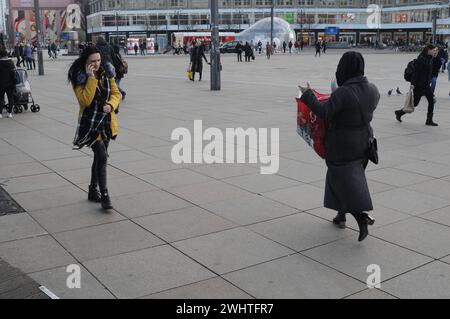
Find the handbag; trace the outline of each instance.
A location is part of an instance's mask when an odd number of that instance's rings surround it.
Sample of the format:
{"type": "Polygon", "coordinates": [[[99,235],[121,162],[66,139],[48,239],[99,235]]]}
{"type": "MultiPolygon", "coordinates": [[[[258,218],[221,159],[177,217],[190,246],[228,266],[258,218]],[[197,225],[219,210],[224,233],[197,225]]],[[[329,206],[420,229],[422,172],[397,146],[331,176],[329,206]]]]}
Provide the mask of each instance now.
{"type": "MultiPolygon", "coordinates": [[[[326,135],[326,124],[324,119],[321,119],[315,115],[307,105],[299,98],[297,98],[297,132],[305,141],[321,158],[325,159],[326,155],[325,139],[326,135]]],[[[314,95],[318,98],[319,101],[324,102],[329,99],[330,95],[326,94],[322,94],[314,90],[313,91],[314,95]]]]}
{"type": "Polygon", "coordinates": [[[414,85],[413,87],[411,84],[410,89],[406,96],[406,100],[404,106],[402,110],[406,113],[413,113],[415,109],[414,104],[414,96],[413,98],[414,92],[413,94],[414,85]]]}

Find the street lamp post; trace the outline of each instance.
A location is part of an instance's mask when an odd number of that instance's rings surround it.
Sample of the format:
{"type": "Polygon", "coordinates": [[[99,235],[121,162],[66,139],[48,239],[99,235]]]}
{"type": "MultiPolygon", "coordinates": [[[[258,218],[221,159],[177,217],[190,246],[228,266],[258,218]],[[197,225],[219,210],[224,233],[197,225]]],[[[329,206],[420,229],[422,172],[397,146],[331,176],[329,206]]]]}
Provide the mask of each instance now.
{"type": "Polygon", "coordinates": [[[40,11],[39,0],[34,0],[35,19],[36,35],[36,44],[38,56],[38,72],[39,76],[43,76],[44,74],[43,56],[41,42],[42,44],[41,26],[40,11]]]}
{"type": "Polygon", "coordinates": [[[219,36],[219,15],[218,0],[210,0],[211,18],[211,49],[210,53],[211,73],[211,85],[210,89],[213,91],[217,91],[221,90],[220,64],[220,59],[219,36]]]}
{"type": "Polygon", "coordinates": [[[119,33],[118,18],[118,13],[116,10],[115,14],[115,18],[116,32],[116,41],[114,42],[118,43],[119,39],[119,33]]]}
{"type": "Polygon", "coordinates": [[[274,12],[275,0],[272,0],[271,5],[271,25],[270,38],[271,40],[270,45],[273,46],[273,39],[274,23],[274,12]]]}

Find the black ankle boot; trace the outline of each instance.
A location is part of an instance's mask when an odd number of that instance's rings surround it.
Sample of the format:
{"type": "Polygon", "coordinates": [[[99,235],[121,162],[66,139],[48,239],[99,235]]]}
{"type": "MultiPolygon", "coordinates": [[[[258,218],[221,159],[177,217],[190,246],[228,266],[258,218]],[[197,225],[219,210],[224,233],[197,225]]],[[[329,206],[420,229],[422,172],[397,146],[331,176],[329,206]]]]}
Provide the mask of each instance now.
{"type": "Polygon", "coordinates": [[[373,225],[376,221],[370,216],[366,213],[360,213],[358,214],[352,214],[356,220],[358,224],[359,230],[359,234],[358,241],[360,242],[364,240],[368,235],[368,225],[373,225]]]}
{"type": "Polygon", "coordinates": [[[88,196],[88,200],[94,202],[101,202],[101,195],[99,191],[97,189],[97,185],[90,185],[89,188],[88,196]]]}
{"type": "Polygon", "coordinates": [[[101,204],[102,208],[106,210],[113,209],[113,207],[111,201],[111,200],[107,191],[103,191],[101,195],[101,204]]]}
{"type": "Polygon", "coordinates": [[[434,127],[438,126],[438,124],[434,122],[433,121],[432,119],[428,119],[425,124],[425,125],[430,126],[436,126],[434,127]]]}
{"type": "Polygon", "coordinates": [[[333,222],[338,228],[345,229],[346,227],[346,219],[345,214],[341,213],[338,213],[334,219],[333,218],[333,222]]]}
{"type": "Polygon", "coordinates": [[[406,113],[402,110],[398,110],[394,112],[396,113],[395,114],[397,121],[401,123],[402,122],[401,117],[406,113]]]}

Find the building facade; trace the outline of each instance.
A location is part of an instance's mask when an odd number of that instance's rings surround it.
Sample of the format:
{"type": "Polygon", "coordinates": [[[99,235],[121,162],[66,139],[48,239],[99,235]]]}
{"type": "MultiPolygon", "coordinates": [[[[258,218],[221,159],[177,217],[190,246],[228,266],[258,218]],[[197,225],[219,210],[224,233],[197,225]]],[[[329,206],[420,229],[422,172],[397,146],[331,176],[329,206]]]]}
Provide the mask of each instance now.
{"type": "MultiPolygon", "coordinates": [[[[40,10],[42,37],[44,42],[59,42],[64,45],[66,42],[85,40],[86,36],[86,28],[85,15],[82,9],[82,2],[71,0],[39,0],[40,10]]],[[[34,0],[8,0],[9,4],[9,20],[8,24],[9,30],[9,36],[13,43],[20,42],[28,42],[33,43],[36,39],[36,28],[35,21],[34,0]]]]}
{"type": "MultiPolygon", "coordinates": [[[[341,42],[346,41],[356,43],[379,40],[385,43],[393,41],[406,44],[431,41],[433,32],[433,20],[450,18],[450,0],[439,1],[411,0],[275,0],[275,16],[285,19],[295,29],[298,38],[310,44],[321,38],[331,42],[341,42]]],[[[87,19],[87,32],[95,37],[100,35],[113,42],[118,40],[122,41],[129,37],[146,37],[153,36],[170,39],[170,34],[174,32],[209,30],[209,23],[210,14],[207,0],[90,0],[89,5],[91,14],[87,19]]],[[[270,16],[272,0],[219,0],[220,10],[220,30],[240,32],[259,20],[270,16]]],[[[441,40],[446,39],[441,34],[441,40]]]]}

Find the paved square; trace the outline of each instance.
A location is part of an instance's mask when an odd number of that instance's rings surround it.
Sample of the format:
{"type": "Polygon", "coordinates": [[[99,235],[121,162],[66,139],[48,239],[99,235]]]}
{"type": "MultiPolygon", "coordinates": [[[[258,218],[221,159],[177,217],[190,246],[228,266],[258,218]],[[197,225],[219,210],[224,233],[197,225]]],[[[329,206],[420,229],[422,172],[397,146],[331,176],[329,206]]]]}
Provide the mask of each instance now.
{"type": "MultiPolygon", "coordinates": [[[[399,87],[405,93],[409,86],[403,79],[403,70],[414,55],[387,51],[362,51],[366,61],[366,75],[380,90],[381,98],[372,123],[379,142],[381,165],[369,165],[367,174],[374,204],[375,225],[369,229],[371,235],[362,243],[357,242],[358,228],[352,217],[348,215],[347,229],[335,229],[331,222],[335,212],[322,208],[326,166],[296,133],[296,109],[297,85],[309,81],[318,91],[329,92],[331,80],[343,51],[332,50],[318,59],[307,49],[300,55],[276,55],[269,61],[259,55],[252,63],[238,63],[234,55],[223,55],[222,91],[211,92],[209,88],[209,65],[204,67],[203,81],[193,83],[184,77],[189,58],[181,56],[126,57],[130,71],[122,83],[127,95],[118,115],[120,130],[118,138],[109,148],[108,182],[115,210],[106,213],[86,199],[93,153],[90,149],[72,151],[71,144],[75,132],[78,107],[66,76],[71,57],[45,62],[46,75],[42,79],[30,71],[30,80],[34,97],[41,106],[41,112],[17,114],[13,119],[0,119],[0,183],[27,212],[0,217],[0,258],[23,271],[62,298],[375,298],[449,298],[450,236],[450,87],[446,74],[439,75],[435,119],[439,127],[425,127],[426,101],[400,123],[395,120],[393,111],[403,105],[405,95],[387,95],[388,90],[399,87]],[[223,164],[189,163],[177,165],[171,161],[171,151],[176,142],[170,139],[174,129],[185,128],[193,134],[194,120],[203,120],[203,130],[210,128],[279,128],[279,169],[276,175],[260,175],[260,163],[223,164]],[[67,289],[67,265],[81,265],[82,289],[67,289]],[[381,289],[367,289],[368,265],[380,265],[381,289]]],[[[248,151],[255,146],[238,144],[236,150],[248,151]]]]}

